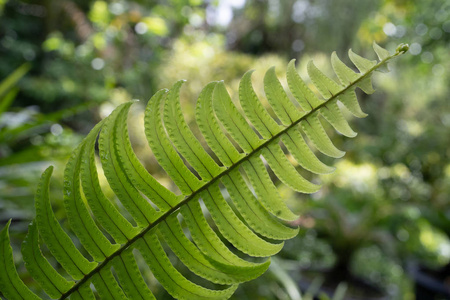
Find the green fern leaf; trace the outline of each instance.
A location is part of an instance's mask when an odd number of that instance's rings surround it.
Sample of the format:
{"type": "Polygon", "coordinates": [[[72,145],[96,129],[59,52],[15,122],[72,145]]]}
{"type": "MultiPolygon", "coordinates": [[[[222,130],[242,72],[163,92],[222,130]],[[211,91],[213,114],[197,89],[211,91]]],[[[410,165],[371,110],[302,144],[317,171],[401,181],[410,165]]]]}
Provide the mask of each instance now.
{"type": "Polygon", "coordinates": [[[227,139],[225,133],[221,130],[217,119],[214,114],[212,99],[212,95],[218,82],[212,82],[205,87],[200,94],[197,102],[196,113],[196,120],[200,130],[209,146],[218,157],[224,166],[229,167],[234,163],[238,162],[244,155],[238,152],[231,142],[227,139]]]}
{"type": "Polygon", "coordinates": [[[115,126],[116,119],[120,116],[120,112],[124,106],[121,106],[112,113],[105,121],[100,133],[99,142],[99,146],[100,156],[105,176],[117,197],[123,205],[128,211],[136,222],[139,228],[144,228],[158,218],[158,214],[151,204],[140,194],[136,187],[126,173],[124,166],[130,164],[129,158],[119,155],[119,149],[124,147],[123,141],[120,137],[120,132],[122,128],[119,126],[115,126]]]}
{"type": "Polygon", "coordinates": [[[35,280],[38,281],[46,293],[53,298],[57,298],[59,297],[73,286],[74,282],[69,282],[58,273],[50,264],[42,254],[39,246],[38,239],[39,233],[35,222],[33,221],[29,226],[29,231],[22,245],[22,253],[24,262],[27,269],[35,280]]]}
{"type": "Polygon", "coordinates": [[[303,110],[308,112],[322,104],[323,100],[319,99],[307,86],[303,80],[297,72],[295,68],[295,61],[294,59],[289,62],[287,70],[287,79],[289,88],[295,98],[299,103],[303,110]]]}
{"type": "Polygon", "coordinates": [[[293,213],[286,205],[279,194],[267,171],[267,170],[262,161],[259,157],[255,156],[243,163],[243,167],[250,180],[251,183],[255,190],[258,200],[260,200],[262,205],[271,213],[281,219],[291,221],[298,219],[298,216],[293,213]]]}
{"type": "Polygon", "coordinates": [[[293,156],[299,165],[300,165],[305,169],[313,173],[318,174],[327,174],[332,172],[336,169],[333,167],[327,166],[318,159],[307,145],[301,133],[298,129],[293,129],[288,133],[281,138],[282,142],[284,143],[288,150],[293,156]]]}
{"type": "Polygon", "coordinates": [[[294,167],[288,160],[278,144],[270,144],[262,150],[262,154],[267,161],[269,166],[273,170],[275,174],[281,181],[292,189],[298,192],[307,193],[313,193],[319,190],[320,186],[314,184],[308,181],[301,176],[294,167]]]}
{"type": "Polygon", "coordinates": [[[268,100],[270,104],[273,108],[277,116],[281,121],[283,125],[288,126],[294,122],[292,121],[299,119],[302,115],[300,112],[289,99],[281,84],[276,76],[274,66],[266,72],[264,79],[264,89],[268,100]]]}
{"type": "Polygon", "coordinates": [[[51,205],[48,193],[49,186],[51,175],[53,171],[53,167],[49,167],[42,175],[36,194],[35,202],[36,212],[36,222],[41,236],[44,242],[48,247],[51,253],[62,266],[75,280],[79,280],[92,271],[96,267],[96,263],[88,261],[78,250],[69,236],[64,231],[54,215],[51,205]]]}
{"type": "Polygon", "coordinates": [[[125,294],[131,299],[140,299],[144,300],[151,299],[156,299],[146,284],[140,272],[135,258],[131,249],[125,251],[119,256],[118,256],[112,260],[112,265],[116,272],[119,279],[119,283],[123,288],[125,294]]]}
{"type": "Polygon", "coordinates": [[[111,255],[115,251],[117,251],[120,246],[116,244],[113,246],[96,225],[85,204],[81,197],[80,180],[80,172],[81,154],[83,151],[86,143],[84,142],[77,147],[66,165],[64,176],[64,202],[65,208],[69,221],[71,227],[84,247],[96,261],[103,261],[106,257],[111,255]]]}
{"type": "Polygon", "coordinates": [[[86,145],[82,154],[81,171],[81,182],[84,194],[91,209],[95,217],[107,232],[113,237],[116,242],[121,244],[125,243],[138,233],[138,230],[132,226],[130,222],[120,214],[117,208],[103,193],[100,186],[95,159],[95,144],[97,136],[104,122],[103,121],[94,127],[85,139],[86,145]]]}
{"type": "Polygon", "coordinates": [[[179,92],[181,85],[184,81],[178,81],[169,92],[166,99],[164,107],[164,124],[170,139],[174,144],[176,148],[182,155],[193,167],[199,174],[203,181],[208,181],[217,176],[222,170],[202,147],[198,139],[197,140],[185,121],[181,109],[179,98],[179,92]]]}
{"type": "Polygon", "coordinates": [[[17,299],[31,299],[29,300],[40,299],[33,292],[29,290],[26,286],[21,280],[16,270],[13,258],[13,253],[12,249],[10,245],[9,232],[9,227],[11,223],[10,219],[6,225],[0,233],[0,268],[3,272],[0,272],[0,291],[7,297],[12,300],[17,299]]]}
{"type": "MultiPolygon", "coordinates": [[[[249,262],[240,258],[232,252],[230,250],[210,227],[203,214],[197,197],[189,203],[181,207],[180,211],[191,233],[193,240],[199,249],[212,264],[223,269],[228,273],[232,271],[234,272],[230,274],[240,274],[241,281],[247,281],[256,277],[265,272],[269,265],[270,261],[268,260],[262,263],[257,263],[249,262]]],[[[237,281],[239,279],[235,277],[237,281]]]]}
{"type": "Polygon", "coordinates": [[[281,130],[281,126],[277,124],[275,120],[271,118],[267,111],[264,108],[262,104],[257,97],[256,93],[253,89],[251,81],[251,75],[253,71],[248,71],[243,77],[240,82],[239,89],[239,96],[240,102],[245,114],[252,124],[261,135],[265,139],[269,139],[274,135],[281,130]]]}
{"type": "Polygon", "coordinates": [[[328,136],[323,127],[319,119],[319,111],[313,113],[307,118],[301,122],[301,126],[306,135],[311,141],[319,151],[328,156],[336,158],[339,158],[345,155],[346,153],[336,148],[328,136]]]}
{"type": "MultiPolygon", "coordinates": [[[[330,157],[342,157],[344,152],[336,148],[323,128],[321,118],[325,119],[340,133],[351,138],[356,135],[341,112],[338,100],[357,117],[365,117],[356,98],[355,88],[359,88],[368,93],[373,92],[371,77],[373,71],[386,67],[387,62],[407,50],[407,45],[401,45],[393,56],[374,43],[379,62],[367,60],[350,51],[348,55],[361,73],[357,73],[348,67],[333,52],[331,61],[339,83],[326,76],[311,61],[308,65],[308,74],[322,97],[315,95],[298,74],[293,60],[287,67],[287,83],[295,101],[291,100],[271,67],[264,76],[264,92],[277,117],[272,118],[255,93],[251,80],[252,70],[244,75],[239,86],[239,100],[243,110],[243,115],[232,101],[223,82],[211,82],[199,94],[195,115],[201,134],[222,165],[215,161],[189,127],[183,116],[179,96],[183,81],[179,81],[169,90],[161,90],[152,97],[145,110],[145,135],[156,159],[182,193],[178,195],[159,184],[146,170],[134,153],[128,136],[127,119],[132,102],[121,105],[95,127],[72,153],[64,173],[64,205],[70,226],[80,243],[75,243],[62,228],[52,210],[48,193],[52,166],[43,173],[36,194],[36,221],[31,223],[22,250],[25,264],[31,275],[49,296],[56,299],[137,299],[155,299],[138,268],[135,252],[139,251],[155,277],[168,293],[177,299],[228,299],[240,283],[254,279],[266,271],[270,263],[270,257],[280,251],[285,241],[295,236],[299,231],[282,222],[298,218],[286,205],[269,175],[269,168],[281,182],[295,191],[306,193],[316,192],[320,187],[302,177],[282,149],[282,142],[301,168],[316,174],[330,173],[335,169],[322,163],[309,147],[304,134],[316,149],[330,157]],[[167,246],[190,271],[211,282],[222,285],[219,289],[210,289],[191,282],[170,261],[163,245],[167,246]],[[99,161],[116,198],[105,197],[99,182],[95,150],[96,140],[99,135],[99,161]],[[53,268],[41,252],[39,237],[73,280],[66,279],[53,268]],[[241,258],[234,250],[258,259],[252,261],[241,258]],[[130,218],[121,213],[122,208],[127,209],[130,218]],[[207,221],[208,216],[212,217],[213,227],[207,221]],[[87,251],[79,251],[78,244],[87,251]]],[[[9,222],[0,234],[0,290],[7,299],[39,299],[20,279],[14,265],[8,232],[9,222]]]]}
{"type": "Polygon", "coordinates": [[[266,237],[277,240],[285,240],[293,237],[298,234],[298,229],[289,227],[272,217],[272,216],[257,199],[250,190],[246,184],[242,176],[238,170],[234,170],[228,175],[223,177],[222,182],[230,195],[230,197],[240,214],[252,230],[259,234],[266,237]]]}
{"type": "Polygon", "coordinates": [[[104,267],[99,270],[92,278],[92,281],[101,299],[122,300],[126,300],[128,299],[125,295],[123,291],[118,284],[111,272],[110,268],[104,267]]]}

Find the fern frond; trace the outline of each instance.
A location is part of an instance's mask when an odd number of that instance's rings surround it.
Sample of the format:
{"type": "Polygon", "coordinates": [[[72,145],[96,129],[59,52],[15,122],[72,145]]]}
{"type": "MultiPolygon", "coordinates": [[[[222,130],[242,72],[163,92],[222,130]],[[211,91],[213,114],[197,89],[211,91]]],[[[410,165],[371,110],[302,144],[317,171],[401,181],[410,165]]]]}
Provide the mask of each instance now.
{"type": "MultiPolygon", "coordinates": [[[[54,216],[48,194],[52,166],[43,173],[36,194],[36,221],[31,224],[22,248],[25,264],[31,275],[49,296],[56,299],[95,299],[91,284],[102,299],[155,299],[140,273],[134,252],[139,251],[155,277],[168,293],[179,299],[228,299],[240,283],[254,279],[266,271],[271,260],[245,260],[235,254],[233,248],[252,257],[269,257],[280,251],[285,241],[299,232],[282,221],[294,221],[297,217],[284,203],[268,173],[269,167],[283,184],[298,192],[314,194],[320,187],[300,175],[281,148],[282,142],[302,168],[316,174],[330,173],[335,169],[324,164],[313,153],[304,138],[303,133],[315,148],[329,157],[342,157],[344,152],[336,148],[323,128],[320,118],[325,120],[340,133],[348,137],[356,136],[341,112],[337,100],[358,117],[365,117],[357,101],[355,89],[359,88],[368,93],[373,92],[371,77],[372,72],[385,67],[388,61],[406,51],[408,46],[401,46],[393,56],[374,43],[379,62],[367,60],[350,51],[348,55],[360,72],[356,73],[332,53],[331,61],[339,83],[326,76],[311,61],[307,68],[310,79],[323,97],[318,97],[308,87],[296,71],[294,61],[290,62],[287,69],[288,86],[298,105],[292,102],[276,76],[274,68],[268,70],[264,78],[264,91],[277,119],[273,119],[253,91],[250,71],[243,76],[239,86],[239,98],[244,114],[239,111],[231,99],[223,82],[212,82],[203,89],[198,99],[195,117],[201,133],[221,164],[217,163],[194,135],[183,117],[179,96],[183,81],[179,81],[169,90],[161,90],[151,98],[145,111],[145,134],[155,157],[182,193],[177,195],[160,184],[147,172],[134,153],[128,136],[127,119],[132,102],[121,105],[108,117],[96,126],[73,152],[64,172],[64,205],[71,228],[92,261],[85,257],[54,216]],[[168,246],[184,265],[195,274],[224,287],[211,290],[188,280],[170,261],[162,244],[168,246]],[[100,187],[95,159],[95,146],[98,135],[100,159],[105,176],[118,199],[108,199],[100,187]],[[40,238],[73,280],[67,280],[54,269],[40,251],[39,244],[40,238]],[[211,216],[220,236],[206,221],[207,213],[211,216]],[[132,220],[123,215],[116,200],[127,210],[132,220]],[[180,219],[187,225],[186,230],[181,226],[180,219]]],[[[9,222],[0,234],[0,291],[10,299],[39,299],[20,279],[14,265],[8,232],[9,222]]]]}

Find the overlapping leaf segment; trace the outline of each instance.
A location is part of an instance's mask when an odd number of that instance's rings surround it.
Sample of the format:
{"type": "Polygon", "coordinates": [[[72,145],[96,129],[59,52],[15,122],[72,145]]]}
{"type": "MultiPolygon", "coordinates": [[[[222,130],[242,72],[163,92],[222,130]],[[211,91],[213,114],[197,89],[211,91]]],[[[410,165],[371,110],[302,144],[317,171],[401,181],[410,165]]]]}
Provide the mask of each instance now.
{"type": "MultiPolygon", "coordinates": [[[[256,278],[268,268],[270,260],[250,262],[233,253],[234,249],[253,257],[269,257],[281,250],[284,240],[294,237],[299,229],[287,226],[281,220],[291,221],[298,218],[284,203],[270,178],[262,157],[280,180],[295,191],[306,193],[316,192],[320,186],[312,183],[301,176],[288,159],[280,146],[282,142],[301,167],[315,174],[329,173],[334,170],[317,159],[304,140],[303,133],[319,151],[331,157],[341,157],[344,153],[333,145],[321,124],[320,115],[344,136],[352,137],[356,135],[343,116],[338,105],[338,100],[355,116],[364,117],[356,98],[355,87],[372,94],[371,73],[377,69],[386,68],[386,61],[408,50],[406,46],[401,46],[394,55],[374,44],[380,62],[365,59],[350,51],[350,58],[360,72],[356,73],[348,67],[333,52],[331,62],[340,83],[325,76],[311,61],[308,65],[308,74],[323,98],[317,97],[299,76],[292,61],[288,64],[287,79],[290,91],[298,103],[291,102],[271,67],[264,77],[264,87],[267,98],[277,117],[276,121],[269,115],[255,94],[251,82],[251,71],[244,74],[239,87],[239,99],[246,119],[232,102],[223,82],[211,82],[200,93],[196,109],[196,121],[205,140],[220,161],[220,165],[206,152],[187,125],[181,111],[179,93],[183,81],[177,82],[169,91],[161,90],[151,98],[145,112],[145,133],[155,157],[181,191],[182,195],[176,195],[157,182],[143,167],[134,153],[128,137],[127,116],[131,103],[122,104],[107,118],[97,125],[74,151],[66,167],[64,177],[64,205],[71,228],[91,259],[81,253],[56,219],[49,200],[48,189],[52,166],[43,173],[36,195],[36,220],[32,222],[22,248],[23,260],[28,271],[50,297],[62,299],[95,299],[92,284],[102,299],[154,299],[139,270],[133,250],[139,251],[157,280],[173,297],[181,299],[225,299],[230,297],[239,283],[256,278]],[[223,289],[211,290],[189,281],[172,265],[161,243],[165,243],[192,272],[214,283],[224,285],[223,289]],[[133,223],[124,216],[116,202],[105,196],[100,186],[95,160],[95,143],[99,135],[99,154],[105,176],[121,204],[133,219],[133,223]],[[39,245],[43,241],[51,253],[73,280],[68,280],[57,272],[42,254],[39,245]],[[222,237],[218,236],[207,221],[200,203],[201,198],[222,237]],[[180,219],[184,220],[189,232],[181,226],[180,219]],[[197,172],[196,177],[185,161],[197,172]]],[[[9,223],[0,234],[0,290],[9,299],[39,299],[19,278],[14,265],[8,232],[9,223]]]]}

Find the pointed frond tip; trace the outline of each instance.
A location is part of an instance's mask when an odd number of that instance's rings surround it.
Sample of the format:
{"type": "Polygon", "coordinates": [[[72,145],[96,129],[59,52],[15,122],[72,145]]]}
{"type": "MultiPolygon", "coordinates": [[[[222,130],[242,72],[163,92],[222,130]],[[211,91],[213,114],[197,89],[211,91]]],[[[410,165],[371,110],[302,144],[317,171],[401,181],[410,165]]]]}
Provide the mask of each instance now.
{"type": "Polygon", "coordinates": [[[396,53],[400,54],[407,53],[405,52],[409,51],[409,45],[407,44],[402,43],[401,45],[400,43],[396,49],[396,53]]]}
{"type": "MultiPolygon", "coordinates": [[[[408,51],[408,45],[401,44],[393,55],[375,43],[373,47],[379,60],[368,60],[349,50],[349,57],[359,72],[344,64],[334,52],[330,59],[337,79],[332,79],[310,62],[307,69],[311,81],[320,95],[316,94],[298,73],[293,60],[289,63],[286,76],[288,89],[284,88],[272,67],[264,76],[264,92],[275,116],[271,115],[253,88],[251,70],[244,75],[239,86],[240,110],[232,100],[223,81],[210,82],[200,93],[194,114],[201,136],[194,134],[184,117],[179,95],[184,81],[179,81],[170,89],[159,90],[148,102],[144,114],[145,135],[156,159],[181,193],[177,194],[160,184],[144,167],[134,152],[129,137],[127,122],[130,107],[135,101],[122,104],[96,126],[73,152],[64,171],[64,206],[71,232],[61,226],[52,209],[49,189],[53,167],[49,167],[42,175],[35,197],[36,220],[32,222],[22,247],[24,263],[30,274],[48,296],[55,299],[157,299],[144,281],[135,254],[139,252],[157,280],[170,295],[179,299],[228,299],[240,283],[255,279],[268,269],[271,257],[281,250],[285,240],[295,237],[299,229],[288,223],[299,218],[283,201],[269,170],[286,186],[299,193],[315,193],[321,186],[298,172],[299,167],[312,175],[334,172],[334,168],[323,163],[316,155],[317,151],[334,158],[342,157],[346,152],[337,148],[322,124],[327,121],[338,133],[348,137],[356,136],[341,110],[344,106],[356,117],[365,117],[356,97],[356,87],[368,94],[373,93],[371,76],[374,71],[387,71],[387,61],[408,51]],[[168,247],[191,272],[223,287],[212,289],[194,283],[173,265],[166,252],[168,247]],[[97,138],[101,167],[115,197],[109,198],[100,185],[96,156],[97,138]],[[63,277],[48,261],[39,248],[43,243],[66,273],[63,277]],[[209,217],[215,225],[210,226],[209,217]]],[[[0,234],[0,291],[8,299],[40,299],[21,280],[16,270],[9,238],[10,220],[0,234]]]]}

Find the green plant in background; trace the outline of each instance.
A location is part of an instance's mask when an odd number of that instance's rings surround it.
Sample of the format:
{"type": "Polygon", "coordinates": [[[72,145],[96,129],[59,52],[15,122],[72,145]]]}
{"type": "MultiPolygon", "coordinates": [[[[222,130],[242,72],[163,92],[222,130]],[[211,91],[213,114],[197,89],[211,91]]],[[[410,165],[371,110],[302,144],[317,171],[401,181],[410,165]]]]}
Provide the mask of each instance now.
{"type": "Polygon", "coordinates": [[[77,139],[70,130],[66,130],[58,123],[63,119],[88,109],[89,105],[83,104],[77,105],[69,109],[64,109],[47,114],[40,112],[35,107],[13,107],[20,98],[18,83],[27,73],[31,67],[28,63],[19,67],[0,83],[0,209],[0,223],[6,223],[8,219],[13,218],[17,221],[24,220],[25,228],[34,214],[27,208],[32,206],[34,187],[37,183],[37,175],[41,172],[41,165],[48,161],[51,156],[53,160],[62,159],[66,160],[73,148],[81,139],[77,139]]]}
{"type": "MultiPolygon", "coordinates": [[[[338,100],[356,117],[364,117],[354,92],[357,87],[367,93],[373,93],[371,77],[374,70],[387,71],[387,61],[409,50],[407,45],[400,45],[394,55],[374,44],[380,62],[368,60],[350,51],[348,55],[360,72],[356,73],[332,53],[332,66],[339,80],[339,84],[322,73],[311,61],[308,65],[308,74],[323,98],[315,96],[298,74],[292,60],[288,66],[287,79],[290,90],[297,102],[297,107],[289,98],[275,74],[274,67],[268,70],[264,79],[265,94],[277,117],[273,119],[259,101],[252,87],[250,71],[245,74],[239,88],[240,103],[253,129],[232,102],[223,82],[212,82],[203,89],[197,102],[196,119],[200,130],[220,164],[206,152],[185,122],[179,100],[179,92],[184,81],[177,82],[169,91],[161,90],[152,97],[147,106],[145,116],[145,133],[154,155],[181,192],[177,195],[157,182],[143,167],[134,153],[128,137],[127,118],[132,101],[121,105],[107,118],[99,123],[75,150],[66,166],[64,177],[64,205],[71,228],[84,248],[82,254],[59,224],[52,210],[48,192],[53,166],[43,173],[36,195],[36,220],[31,223],[22,250],[25,267],[51,298],[94,299],[91,282],[102,299],[154,299],[141,275],[133,251],[138,250],[161,285],[174,297],[182,299],[228,299],[240,283],[256,278],[268,268],[270,260],[245,260],[234,254],[234,248],[252,257],[270,257],[282,249],[284,240],[294,237],[298,231],[279,221],[294,221],[297,217],[284,203],[269,176],[261,155],[280,181],[295,191],[306,193],[316,192],[320,187],[301,176],[290,162],[279,144],[280,140],[303,169],[318,174],[328,173],[334,170],[317,159],[304,140],[302,131],[318,150],[330,157],[341,157],[345,154],[333,145],[319,120],[320,115],[344,136],[353,137],[357,134],[349,127],[338,105],[338,100]],[[192,272],[215,284],[227,285],[226,289],[210,289],[191,282],[174,267],[160,242],[164,242],[192,272]],[[106,197],[99,185],[95,156],[95,145],[99,134],[99,155],[105,175],[121,206],[106,197]],[[42,255],[39,244],[41,238],[54,257],[75,281],[63,278],[42,255]],[[201,204],[206,206],[218,231],[228,242],[223,242],[205,219],[201,204]],[[184,232],[178,216],[187,224],[192,241],[184,232]],[[228,203],[220,189],[224,187],[231,199],[228,203]],[[243,178],[244,172],[255,192],[255,196],[243,178]],[[119,281],[114,278],[111,268],[115,270],[119,281]],[[84,256],[86,250],[93,262],[84,256]],[[97,222],[107,233],[98,228],[97,222]]],[[[19,278],[14,265],[8,232],[9,222],[0,235],[0,270],[0,291],[10,299],[39,299],[19,278]]]]}
{"type": "Polygon", "coordinates": [[[8,109],[14,100],[17,94],[18,90],[16,86],[17,82],[28,72],[30,67],[27,63],[18,68],[11,74],[0,83],[0,116],[8,109]]]}
{"type": "Polygon", "coordinates": [[[392,212],[388,205],[380,199],[371,199],[369,194],[358,202],[363,207],[358,210],[354,209],[348,204],[358,203],[356,199],[351,199],[351,191],[343,189],[336,197],[332,195],[320,201],[315,201],[311,213],[315,221],[315,227],[319,238],[323,238],[328,241],[331,248],[336,256],[336,260],[330,272],[331,277],[335,277],[339,274],[341,280],[352,278],[351,266],[355,253],[360,249],[375,244],[387,248],[386,251],[393,251],[387,247],[392,247],[392,238],[382,226],[382,221],[386,219],[392,212]]]}
{"type": "Polygon", "coordinates": [[[322,265],[311,265],[301,268],[303,287],[315,277],[323,277],[325,287],[331,290],[341,282],[346,282],[348,286],[348,296],[360,299],[376,297],[382,297],[388,293],[381,287],[386,286],[387,282],[394,283],[397,288],[403,283],[389,272],[385,272],[395,263],[387,259],[381,264],[368,267],[369,263],[365,262],[366,269],[362,270],[360,257],[364,261],[375,251],[385,257],[392,257],[394,252],[395,238],[389,231],[388,220],[395,214],[395,210],[391,204],[384,199],[374,197],[370,192],[366,194],[362,193],[356,194],[351,189],[337,188],[330,191],[326,197],[311,201],[307,218],[313,221],[312,229],[318,238],[330,246],[330,252],[322,254],[329,256],[328,262],[318,258],[322,265]]]}

